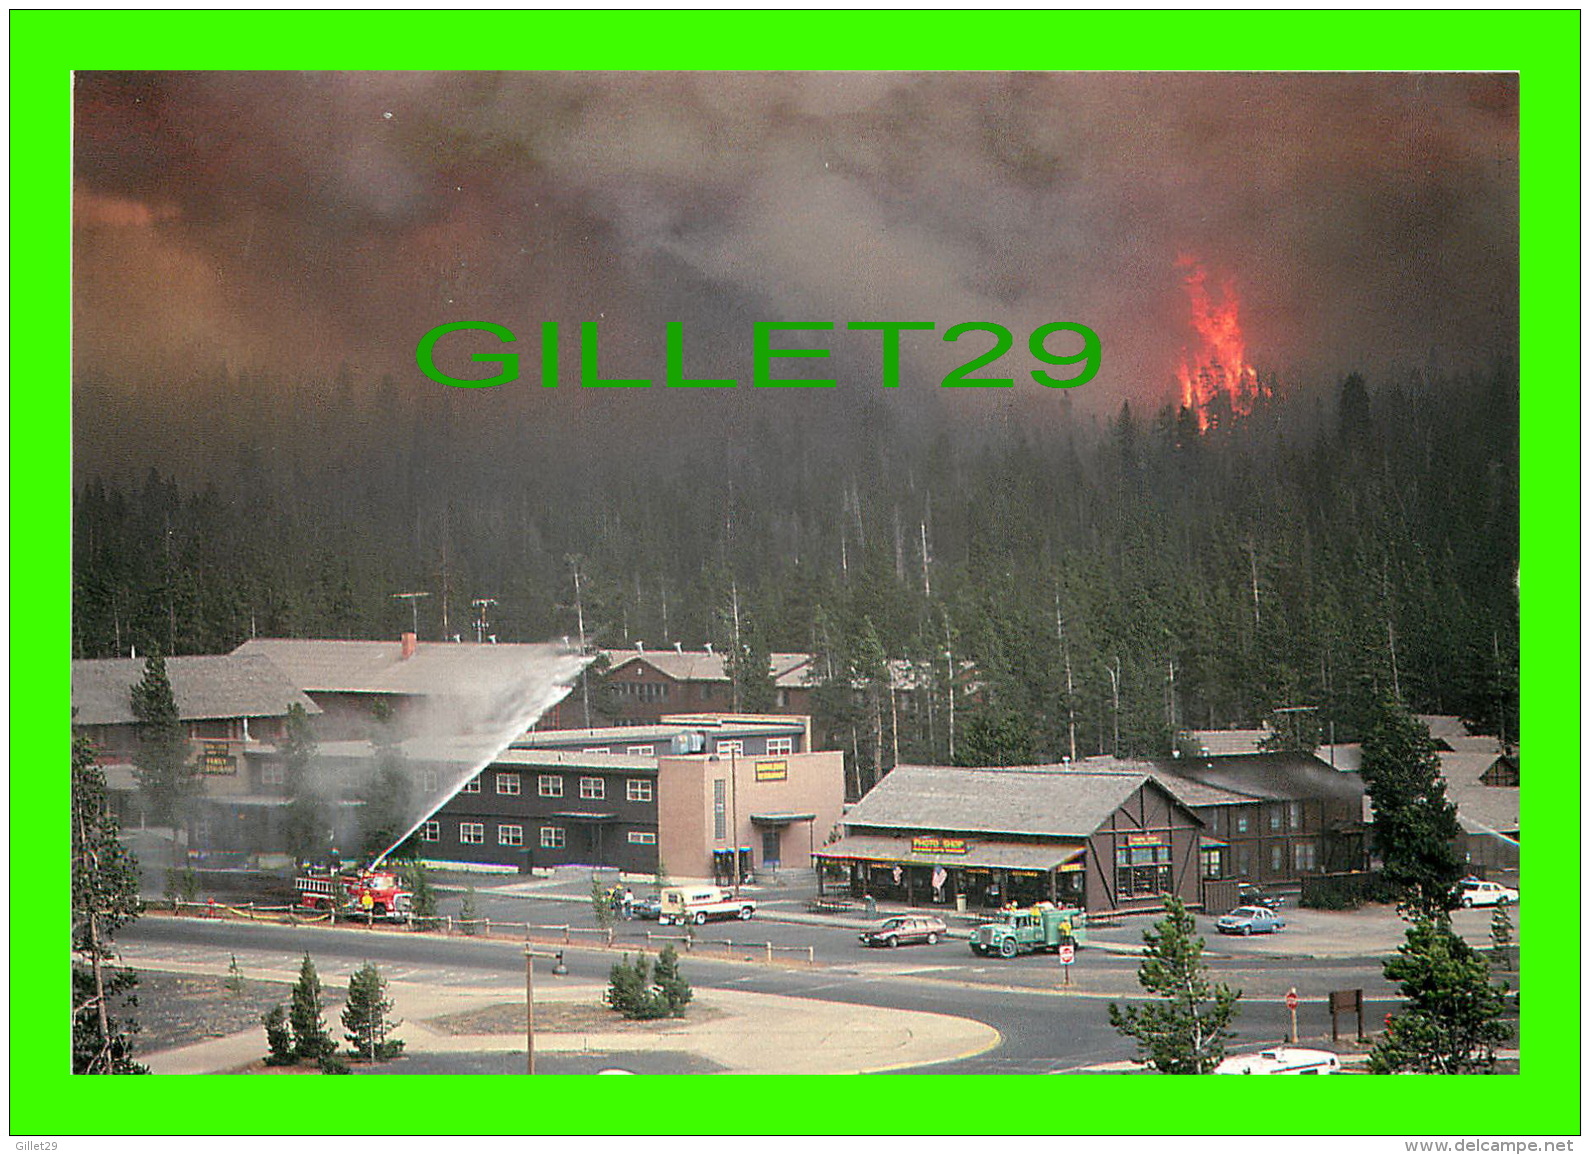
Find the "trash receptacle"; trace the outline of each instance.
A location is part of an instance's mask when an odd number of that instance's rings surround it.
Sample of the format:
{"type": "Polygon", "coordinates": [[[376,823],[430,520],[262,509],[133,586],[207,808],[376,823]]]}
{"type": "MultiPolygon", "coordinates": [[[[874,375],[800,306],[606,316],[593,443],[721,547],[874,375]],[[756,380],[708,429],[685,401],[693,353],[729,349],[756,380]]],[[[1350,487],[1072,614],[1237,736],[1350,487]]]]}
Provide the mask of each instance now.
{"type": "Polygon", "coordinates": [[[965,894],[956,894],[955,899],[956,910],[958,914],[965,914],[967,910],[967,902],[965,894]]]}

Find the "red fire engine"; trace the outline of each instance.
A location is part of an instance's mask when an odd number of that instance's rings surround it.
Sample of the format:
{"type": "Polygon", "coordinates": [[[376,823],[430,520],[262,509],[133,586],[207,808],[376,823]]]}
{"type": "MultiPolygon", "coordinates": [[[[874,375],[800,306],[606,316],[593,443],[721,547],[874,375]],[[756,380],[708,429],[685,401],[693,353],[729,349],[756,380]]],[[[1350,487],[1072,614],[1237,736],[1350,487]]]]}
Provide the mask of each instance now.
{"type": "Polygon", "coordinates": [[[392,870],[375,868],[337,874],[329,871],[312,871],[295,879],[294,885],[299,905],[316,910],[330,910],[375,918],[407,918],[411,909],[411,894],[402,888],[398,875],[392,870]]]}

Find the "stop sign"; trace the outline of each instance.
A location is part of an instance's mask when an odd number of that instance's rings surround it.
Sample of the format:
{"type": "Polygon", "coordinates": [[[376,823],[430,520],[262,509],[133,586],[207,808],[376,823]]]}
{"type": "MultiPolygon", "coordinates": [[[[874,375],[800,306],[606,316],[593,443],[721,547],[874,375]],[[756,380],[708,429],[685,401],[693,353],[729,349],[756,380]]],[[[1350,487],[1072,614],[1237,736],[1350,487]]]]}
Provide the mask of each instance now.
{"type": "Polygon", "coordinates": [[[1297,1008],[1299,1000],[1295,989],[1291,989],[1285,997],[1285,1001],[1288,1008],[1294,1010],[1297,1008]]]}
{"type": "Polygon", "coordinates": [[[1060,963],[1070,965],[1074,959],[1074,946],[1067,944],[1059,947],[1058,953],[1060,963]]]}

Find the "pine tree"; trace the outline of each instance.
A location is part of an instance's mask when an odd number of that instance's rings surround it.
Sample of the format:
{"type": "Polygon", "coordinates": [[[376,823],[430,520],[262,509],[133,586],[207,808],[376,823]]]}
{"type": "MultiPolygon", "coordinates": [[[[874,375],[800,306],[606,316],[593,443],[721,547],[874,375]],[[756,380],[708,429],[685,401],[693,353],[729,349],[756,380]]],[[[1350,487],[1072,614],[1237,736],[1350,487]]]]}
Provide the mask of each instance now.
{"type": "Polygon", "coordinates": [[[377,711],[372,740],[376,748],[375,764],[372,773],[365,779],[360,793],[361,811],[361,854],[367,861],[389,850],[408,826],[410,785],[409,776],[389,706],[377,711]]]}
{"type": "Polygon", "coordinates": [[[299,703],[292,703],[286,716],[284,737],[279,750],[283,763],[289,800],[285,823],[286,850],[293,856],[296,868],[301,868],[305,862],[321,860],[329,849],[325,816],[325,804],[314,785],[312,769],[317,750],[312,724],[307,713],[299,703]]]}
{"type": "Polygon", "coordinates": [[[692,989],[680,972],[678,954],[672,944],[666,944],[659,954],[652,980],[670,1016],[683,1017],[686,1005],[693,999],[692,989]]]}
{"type": "Polygon", "coordinates": [[[74,1074],[145,1074],[147,1069],[133,1060],[131,1037],[137,1024],[122,1021],[112,1010],[116,999],[130,991],[137,982],[132,970],[112,968],[114,933],[141,913],[136,861],[121,844],[118,824],[108,805],[105,777],[87,740],[75,739],[72,750],[71,790],[72,856],[72,1045],[74,1074]]]}
{"type": "Polygon", "coordinates": [[[288,1022],[287,1009],[281,1004],[277,1004],[261,1017],[266,1033],[269,1052],[266,1062],[269,1066],[293,1066],[298,1060],[288,1022]]]}
{"type": "Polygon", "coordinates": [[[1511,1029],[1502,1019],[1507,988],[1490,984],[1490,969],[1483,957],[1455,934],[1444,920],[1421,920],[1410,927],[1396,957],[1385,960],[1384,976],[1400,985],[1406,1009],[1391,1019],[1387,1031],[1370,1051],[1370,1069],[1376,1073],[1495,1073],[1495,1048],[1512,1037],[1511,1029]]]}
{"type": "Polygon", "coordinates": [[[290,1016],[295,1052],[299,1058],[317,1059],[336,1048],[323,1018],[322,987],[311,957],[306,953],[301,968],[299,978],[292,989],[290,1016]]]}
{"type": "Polygon", "coordinates": [[[1137,976],[1141,986],[1160,1001],[1121,1010],[1113,1001],[1109,1006],[1109,1020],[1120,1034],[1135,1039],[1140,1056],[1160,1072],[1170,1074],[1206,1074],[1212,1072],[1225,1056],[1226,1042],[1234,1036],[1229,1026],[1237,1012],[1241,992],[1222,984],[1210,985],[1207,966],[1201,962],[1204,941],[1195,935],[1195,922],[1179,898],[1169,898],[1166,917],[1144,932],[1144,959],[1137,976]]]}
{"type": "Polygon", "coordinates": [[[393,1058],[400,1054],[404,1045],[402,1041],[390,1037],[390,1031],[400,1024],[388,1018],[394,1004],[386,996],[387,983],[374,964],[366,963],[350,977],[347,1002],[341,1017],[346,1040],[354,1057],[373,1063],[393,1058]]]}
{"type": "Polygon", "coordinates": [[[435,924],[438,912],[438,900],[436,892],[429,879],[429,872],[422,861],[416,858],[404,862],[401,867],[404,883],[411,895],[411,907],[414,918],[421,921],[422,928],[427,924],[435,924]]]}
{"type": "Polygon", "coordinates": [[[188,745],[163,659],[157,650],[146,659],[144,677],[131,690],[132,711],[137,720],[138,748],[135,758],[135,773],[153,822],[158,825],[174,825],[182,819],[199,778],[197,765],[189,756],[188,745]]]}
{"type": "Polygon", "coordinates": [[[1455,843],[1461,833],[1454,806],[1446,797],[1439,759],[1427,727],[1394,698],[1384,696],[1377,704],[1370,729],[1363,742],[1361,774],[1373,806],[1373,840],[1387,880],[1399,897],[1399,908],[1413,919],[1444,918],[1454,906],[1463,869],[1455,843]]]}
{"type": "Polygon", "coordinates": [[[609,1006],[630,1018],[631,1012],[644,1000],[650,981],[649,965],[644,955],[638,955],[633,963],[626,953],[621,961],[614,964],[610,970],[609,986],[603,997],[609,1006]]]}

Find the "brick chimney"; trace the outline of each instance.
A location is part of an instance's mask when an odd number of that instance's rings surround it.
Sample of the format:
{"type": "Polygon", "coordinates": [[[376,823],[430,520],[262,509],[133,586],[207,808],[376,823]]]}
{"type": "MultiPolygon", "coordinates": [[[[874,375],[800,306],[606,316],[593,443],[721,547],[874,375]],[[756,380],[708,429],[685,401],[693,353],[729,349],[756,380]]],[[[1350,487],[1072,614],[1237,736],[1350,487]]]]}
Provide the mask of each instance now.
{"type": "Polygon", "coordinates": [[[413,656],[417,647],[417,635],[413,632],[403,632],[401,636],[401,647],[400,660],[407,660],[413,656]]]}

